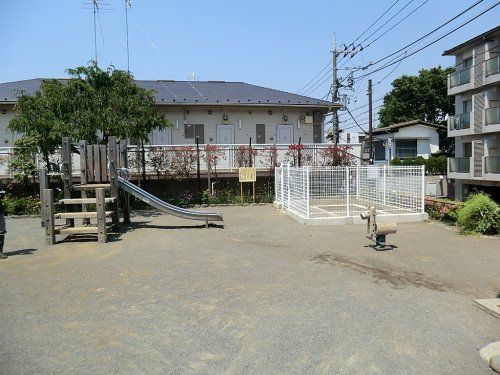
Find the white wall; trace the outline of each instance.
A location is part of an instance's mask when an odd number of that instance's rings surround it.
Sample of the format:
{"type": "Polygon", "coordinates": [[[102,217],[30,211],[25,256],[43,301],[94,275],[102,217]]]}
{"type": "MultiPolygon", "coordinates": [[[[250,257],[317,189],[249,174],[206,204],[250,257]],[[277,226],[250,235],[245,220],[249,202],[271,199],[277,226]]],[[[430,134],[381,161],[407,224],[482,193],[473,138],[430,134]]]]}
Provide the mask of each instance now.
{"type": "MultiPolygon", "coordinates": [[[[256,143],[256,124],[265,124],[265,143],[276,143],[276,125],[287,124],[292,126],[294,143],[298,143],[300,136],[302,143],[313,143],[313,124],[298,124],[299,117],[308,113],[312,115],[312,109],[304,108],[294,108],[272,107],[268,108],[254,107],[249,108],[241,107],[230,107],[224,108],[218,107],[202,107],[204,108],[185,106],[190,113],[185,115],[183,107],[172,107],[160,106],[159,110],[164,113],[174,126],[165,132],[171,132],[170,140],[171,144],[194,144],[194,139],[184,139],[184,122],[191,124],[204,124],[205,143],[215,143],[217,139],[216,134],[217,125],[232,124],[235,128],[235,143],[247,144],[252,136],[252,143],[256,143]],[[229,116],[229,120],[225,123],[222,118],[225,113],[229,116]],[[288,115],[288,122],[283,121],[283,115],[288,115]],[[207,114],[209,110],[213,111],[211,115],[207,114]],[[267,112],[272,110],[272,116],[267,112]],[[241,129],[238,128],[241,119],[241,129]]],[[[0,105],[0,147],[12,147],[17,137],[7,130],[8,123],[14,117],[14,105],[0,105]],[[1,113],[2,108],[6,110],[6,114],[1,113]]],[[[152,143],[167,144],[167,136],[156,130],[151,138],[152,143]]]]}
{"type": "Polygon", "coordinates": [[[14,105],[0,105],[0,147],[12,147],[17,136],[12,132],[6,129],[10,121],[14,116],[14,105]],[[7,111],[4,115],[2,111],[7,111]]]}
{"type": "Polygon", "coordinates": [[[176,108],[166,107],[160,109],[173,124],[172,133],[172,144],[193,144],[195,139],[184,139],[184,123],[191,124],[204,124],[204,133],[205,143],[217,143],[217,137],[216,131],[218,125],[234,125],[235,133],[235,144],[247,144],[251,136],[253,145],[256,141],[256,124],[265,124],[265,143],[276,143],[276,125],[291,125],[293,130],[294,143],[298,143],[300,136],[302,143],[313,143],[313,124],[308,124],[298,123],[300,116],[305,115],[308,111],[312,116],[312,110],[299,108],[285,109],[276,107],[274,108],[264,108],[256,107],[250,108],[238,107],[240,108],[228,107],[223,109],[211,107],[195,108],[186,106],[187,114],[183,108],[176,108]],[[223,114],[229,115],[228,121],[223,121],[223,114]],[[286,114],[288,117],[288,121],[284,122],[282,117],[286,114]],[[212,114],[207,114],[210,109],[212,114]],[[238,127],[241,121],[241,129],[238,127]],[[271,116],[269,113],[270,109],[272,112],[271,116]]]}
{"type": "Polygon", "coordinates": [[[427,126],[419,125],[415,125],[402,128],[397,132],[393,133],[377,134],[373,136],[375,141],[384,141],[390,138],[394,141],[391,144],[391,148],[389,151],[389,147],[386,147],[386,160],[389,160],[389,157],[394,158],[395,152],[395,144],[394,140],[401,139],[417,139],[417,156],[421,156],[427,159],[431,156],[431,154],[439,151],[439,135],[436,129],[427,126]]]}

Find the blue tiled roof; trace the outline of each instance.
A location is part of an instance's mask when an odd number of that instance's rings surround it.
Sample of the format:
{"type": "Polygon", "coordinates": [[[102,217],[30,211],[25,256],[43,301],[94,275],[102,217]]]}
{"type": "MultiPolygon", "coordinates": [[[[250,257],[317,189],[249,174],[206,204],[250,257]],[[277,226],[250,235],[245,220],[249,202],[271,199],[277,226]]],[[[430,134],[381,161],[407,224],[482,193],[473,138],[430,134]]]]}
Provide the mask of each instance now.
{"type": "MultiPolygon", "coordinates": [[[[300,106],[329,107],[332,103],[322,100],[241,82],[207,81],[173,81],[135,80],[140,87],[155,90],[157,104],[173,105],[177,104],[238,105],[259,105],[300,106]]],[[[22,91],[32,95],[39,88],[43,79],[35,79],[0,83],[0,102],[16,102],[18,94],[22,91]]]]}

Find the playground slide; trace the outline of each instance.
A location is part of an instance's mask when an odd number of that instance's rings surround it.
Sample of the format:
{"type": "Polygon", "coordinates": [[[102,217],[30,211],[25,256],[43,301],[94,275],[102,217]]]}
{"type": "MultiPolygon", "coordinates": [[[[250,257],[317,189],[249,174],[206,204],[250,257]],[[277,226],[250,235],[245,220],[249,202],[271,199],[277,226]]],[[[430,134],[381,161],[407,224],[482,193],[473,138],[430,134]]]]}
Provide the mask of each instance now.
{"type": "Polygon", "coordinates": [[[170,204],[149,193],[121,177],[118,177],[118,182],[120,188],[155,208],[177,217],[193,220],[210,221],[223,221],[223,217],[221,213],[190,210],[181,208],[170,204]]]}

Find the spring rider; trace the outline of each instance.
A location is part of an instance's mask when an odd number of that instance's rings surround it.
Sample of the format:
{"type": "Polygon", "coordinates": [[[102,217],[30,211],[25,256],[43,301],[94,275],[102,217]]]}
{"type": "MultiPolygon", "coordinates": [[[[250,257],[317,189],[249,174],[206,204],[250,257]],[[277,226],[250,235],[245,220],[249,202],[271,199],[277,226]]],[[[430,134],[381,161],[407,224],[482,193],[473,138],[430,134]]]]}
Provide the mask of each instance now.
{"type": "Polygon", "coordinates": [[[377,213],[375,207],[369,207],[367,211],[360,214],[360,215],[363,220],[367,220],[367,233],[369,234],[369,238],[375,241],[375,245],[370,245],[374,248],[379,251],[394,249],[394,245],[386,245],[386,236],[389,234],[395,234],[397,230],[397,226],[396,223],[383,223],[377,224],[376,219],[377,213]]]}

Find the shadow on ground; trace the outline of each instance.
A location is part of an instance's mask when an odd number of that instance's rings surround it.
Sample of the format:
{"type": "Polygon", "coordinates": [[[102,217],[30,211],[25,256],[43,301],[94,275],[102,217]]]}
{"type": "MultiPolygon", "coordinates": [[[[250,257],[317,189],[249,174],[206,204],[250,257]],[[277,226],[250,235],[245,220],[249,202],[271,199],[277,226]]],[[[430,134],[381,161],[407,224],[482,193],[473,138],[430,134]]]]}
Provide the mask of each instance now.
{"type": "Polygon", "coordinates": [[[5,253],[5,255],[10,256],[8,257],[19,255],[29,255],[38,250],[39,249],[31,248],[25,248],[27,249],[22,249],[5,253]]]}

